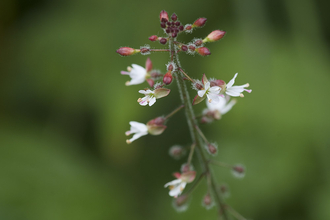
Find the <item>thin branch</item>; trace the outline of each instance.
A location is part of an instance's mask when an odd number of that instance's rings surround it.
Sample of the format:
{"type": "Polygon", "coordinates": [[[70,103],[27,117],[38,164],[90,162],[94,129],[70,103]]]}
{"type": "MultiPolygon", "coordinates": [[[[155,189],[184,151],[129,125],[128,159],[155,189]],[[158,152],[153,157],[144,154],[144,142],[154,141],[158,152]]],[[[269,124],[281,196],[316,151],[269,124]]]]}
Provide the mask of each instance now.
{"type": "Polygon", "coordinates": [[[189,79],[192,83],[196,82],[188,76],[182,69],[182,68],[179,67],[178,69],[189,79]]]}
{"type": "Polygon", "coordinates": [[[168,119],[169,118],[179,111],[183,108],[184,108],[184,105],[182,105],[180,106],[165,117],[165,119],[168,119]]]}

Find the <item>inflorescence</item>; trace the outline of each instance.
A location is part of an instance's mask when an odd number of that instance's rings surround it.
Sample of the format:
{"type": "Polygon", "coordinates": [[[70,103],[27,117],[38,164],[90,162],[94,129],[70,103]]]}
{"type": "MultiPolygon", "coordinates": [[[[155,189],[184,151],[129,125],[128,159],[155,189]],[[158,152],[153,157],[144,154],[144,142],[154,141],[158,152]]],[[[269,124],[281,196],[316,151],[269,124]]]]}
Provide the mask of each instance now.
{"type": "Polygon", "coordinates": [[[166,87],[171,85],[172,81],[176,80],[179,89],[182,105],[166,116],[160,116],[147,122],[146,124],[133,121],[129,123],[131,127],[126,133],[127,136],[133,134],[132,138],[125,141],[129,144],[142,136],[149,134],[154,135],[161,135],[167,127],[166,125],[167,120],[182,109],[185,109],[189,128],[192,136],[192,143],[185,147],[178,145],[173,145],[169,150],[169,154],[175,159],[179,159],[185,156],[187,151],[189,151],[187,162],[181,166],[180,172],[174,173],[175,179],[165,184],[165,187],[170,187],[169,195],[175,198],[173,202],[174,207],[179,211],[183,211],[187,209],[190,195],[201,179],[205,178],[207,183],[208,189],[202,201],[202,205],[207,209],[214,207],[216,203],[219,210],[219,215],[227,220],[227,211],[239,219],[245,219],[222,200],[229,195],[227,185],[217,185],[210,171],[210,165],[218,165],[224,167],[229,168],[235,177],[240,178],[244,177],[245,173],[245,169],[243,165],[232,165],[211,159],[205,156],[205,152],[214,157],[218,152],[218,145],[215,143],[210,143],[201,130],[198,125],[197,120],[201,123],[210,123],[221,118],[225,114],[235,105],[237,101],[231,97],[244,97],[243,92],[251,93],[252,90],[248,90],[249,83],[237,86],[234,85],[237,74],[227,83],[223,80],[214,78],[208,79],[204,73],[200,79],[192,79],[181,67],[178,58],[178,53],[194,54],[196,53],[202,56],[207,56],[211,54],[210,50],[203,46],[207,43],[218,41],[223,38],[226,32],[221,30],[212,31],[208,36],[203,39],[193,39],[190,43],[185,43],[177,41],[177,37],[183,33],[191,33],[194,29],[199,28],[204,26],[207,20],[206,18],[199,18],[192,24],[183,25],[174,12],[169,19],[168,13],[163,10],[160,14],[160,26],[164,32],[164,36],[151,35],[148,39],[153,42],[158,42],[163,45],[168,45],[168,49],[152,49],[148,46],[142,46],[138,49],[127,47],[121,47],[116,52],[123,56],[129,56],[139,53],[145,55],[154,52],[169,52],[170,56],[170,61],[166,64],[166,73],[162,74],[159,70],[154,70],[150,58],[147,58],[145,68],[137,64],[133,64],[127,68],[127,71],[121,71],[121,74],[130,76],[131,80],[126,82],[127,86],[140,84],[147,82],[150,87],[137,91],[144,96],[136,101],[142,106],[151,106],[155,104],[158,99],[165,97],[170,93],[170,89],[166,87]],[[200,161],[204,172],[198,174],[194,169],[191,162],[195,151],[200,155],[200,161]],[[192,106],[200,103],[206,99],[206,107],[200,115],[195,116],[192,106]],[[190,101],[186,86],[186,81],[190,82],[192,87],[198,94],[190,101]],[[194,184],[184,192],[185,186],[190,183],[194,184]],[[198,177],[196,181],[196,174],[198,177]]]}

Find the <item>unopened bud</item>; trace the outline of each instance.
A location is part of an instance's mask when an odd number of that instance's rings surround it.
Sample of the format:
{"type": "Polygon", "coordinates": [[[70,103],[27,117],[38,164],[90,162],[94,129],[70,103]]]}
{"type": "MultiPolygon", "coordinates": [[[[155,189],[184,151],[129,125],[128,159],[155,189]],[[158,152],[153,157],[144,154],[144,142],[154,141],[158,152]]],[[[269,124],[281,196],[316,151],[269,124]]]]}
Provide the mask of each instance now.
{"type": "Polygon", "coordinates": [[[164,10],[163,9],[160,13],[160,21],[163,22],[167,22],[169,20],[168,17],[168,13],[164,10]]]}
{"type": "Polygon", "coordinates": [[[232,171],[232,175],[233,173],[234,177],[239,178],[243,178],[245,175],[245,169],[243,165],[238,164],[238,165],[233,166],[232,171]]]}
{"type": "Polygon", "coordinates": [[[182,195],[181,195],[176,198],[174,198],[172,204],[175,210],[179,212],[183,212],[187,210],[188,208],[188,202],[189,198],[188,195],[184,194],[182,195]]]}
{"type": "Polygon", "coordinates": [[[145,55],[150,53],[150,48],[144,47],[143,46],[140,50],[141,54],[144,54],[145,55]]]}
{"type": "Polygon", "coordinates": [[[193,43],[197,46],[201,46],[203,43],[203,41],[199,39],[197,40],[193,43]]]}
{"type": "Polygon", "coordinates": [[[169,64],[167,67],[167,68],[169,71],[173,71],[173,64],[169,64]]]}
{"type": "Polygon", "coordinates": [[[177,36],[177,32],[173,32],[172,34],[172,38],[178,37],[177,36]]]}
{"type": "Polygon", "coordinates": [[[166,24],[167,23],[163,22],[160,24],[161,28],[166,28],[166,24]]]}
{"type": "Polygon", "coordinates": [[[153,36],[149,37],[149,40],[151,41],[155,41],[159,38],[155,35],[151,35],[153,36]]]}
{"type": "Polygon", "coordinates": [[[212,32],[204,39],[203,40],[204,43],[209,42],[213,42],[219,40],[224,36],[226,32],[224,31],[218,30],[216,30],[212,32]]]}
{"type": "Polygon", "coordinates": [[[154,119],[149,121],[147,124],[148,132],[153,135],[160,135],[165,130],[167,126],[164,125],[165,119],[164,117],[158,117],[154,119]]]}
{"type": "Polygon", "coordinates": [[[151,71],[153,66],[152,67],[152,63],[149,57],[148,57],[146,61],[146,72],[150,72],[151,71]]]}
{"type": "Polygon", "coordinates": [[[207,20],[206,18],[200,18],[198,19],[194,22],[193,27],[200,27],[204,26],[207,20]]]}
{"type": "Polygon", "coordinates": [[[200,82],[196,82],[195,81],[194,86],[197,90],[202,90],[204,88],[202,84],[200,82]]]}
{"type": "Polygon", "coordinates": [[[193,28],[192,27],[191,25],[186,25],[185,30],[189,31],[193,28]]]}
{"type": "Polygon", "coordinates": [[[202,201],[202,205],[207,209],[211,209],[214,205],[213,199],[212,198],[210,194],[208,192],[204,197],[202,201]]]}
{"type": "Polygon", "coordinates": [[[171,17],[172,21],[176,21],[177,20],[177,16],[174,12],[171,17]]]}
{"type": "Polygon", "coordinates": [[[211,53],[208,48],[204,47],[199,47],[201,48],[197,48],[196,51],[197,52],[201,55],[204,56],[210,55],[211,53]]]}
{"type": "Polygon", "coordinates": [[[219,188],[221,193],[224,198],[228,198],[230,195],[230,191],[227,185],[226,184],[222,184],[219,188]]]}
{"type": "Polygon", "coordinates": [[[184,173],[189,171],[193,171],[194,170],[194,166],[193,168],[192,164],[185,163],[181,165],[181,170],[180,168],[181,173],[184,173]]]}
{"type": "Polygon", "coordinates": [[[140,51],[141,50],[137,50],[133,48],[127,47],[122,47],[120,48],[116,51],[116,52],[123,56],[129,56],[134,54],[140,51]]]}
{"type": "Polygon", "coordinates": [[[208,143],[207,146],[207,150],[209,153],[210,154],[213,156],[215,156],[217,154],[218,150],[217,149],[217,145],[215,144],[208,143]]]}
{"type": "Polygon", "coordinates": [[[179,30],[182,31],[184,30],[184,28],[181,24],[181,26],[179,26],[179,30]]]}
{"type": "Polygon", "coordinates": [[[182,51],[187,51],[188,49],[189,48],[185,45],[182,45],[181,48],[182,51]]]}
{"type": "Polygon", "coordinates": [[[172,81],[172,75],[170,70],[169,72],[168,72],[164,75],[163,80],[164,84],[169,85],[172,81]]]}
{"type": "Polygon", "coordinates": [[[195,51],[196,48],[192,45],[189,45],[189,50],[194,51],[195,51]]]}
{"type": "Polygon", "coordinates": [[[166,44],[167,43],[167,39],[165,38],[161,38],[159,42],[162,44],[166,44]]]}
{"type": "Polygon", "coordinates": [[[185,151],[183,147],[179,145],[176,145],[172,146],[169,150],[169,155],[173,158],[177,160],[181,159],[185,154],[185,151]]]}

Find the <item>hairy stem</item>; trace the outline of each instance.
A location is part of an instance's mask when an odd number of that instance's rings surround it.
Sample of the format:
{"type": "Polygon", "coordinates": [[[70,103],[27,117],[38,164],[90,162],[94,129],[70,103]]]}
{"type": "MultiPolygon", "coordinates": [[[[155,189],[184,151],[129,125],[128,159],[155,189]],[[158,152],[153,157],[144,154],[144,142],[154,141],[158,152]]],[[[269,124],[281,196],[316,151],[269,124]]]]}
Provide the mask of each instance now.
{"type": "MultiPolygon", "coordinates": [[[[187,87],[184,80],[184,74],[180,71],[176,71],[177,79],[177,83],[180,94],[180,96],[182,103],[185,107],[185,111],[188,125],[192,139],[192,143],[195,143],[198,150],[196,153],[198,153],[201,159],[202,165],[204,172],[209,174],[211,178],[211,187],[214,194],[215,199],[218,204],[218,213],[224,218],[222,219],[228,220],[227,210],[222,198],[217,188],[214,177],[211,172],[207,158],[205,156],[203,149],[203,142],[200,136],[198,131],[198,127],[194,112],[192,106],[187,87]]],[[[178,70],[182,70],[176,48],[174,42],[172,38],[170,38],[169,43],[170,55],[171,59],[177,66],[178,70]]]]}

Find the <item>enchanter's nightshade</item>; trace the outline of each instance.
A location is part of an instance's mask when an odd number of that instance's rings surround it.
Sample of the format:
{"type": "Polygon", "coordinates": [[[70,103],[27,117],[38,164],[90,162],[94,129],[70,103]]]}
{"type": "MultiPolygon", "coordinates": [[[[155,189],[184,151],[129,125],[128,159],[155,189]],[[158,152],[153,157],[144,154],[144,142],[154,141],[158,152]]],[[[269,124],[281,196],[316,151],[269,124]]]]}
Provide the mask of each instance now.
{"type": "Polygon", "coordinates": [[[176,80],[182,105],[166,116],[161,116],[151,120],[145,124],[133,121],[130,122],[131,128],[126,133],[126,135],[134,134],[132,138],[125,141],[129,144],[139,138],[148,134],[155,135],[160,135],[167,128],[166,123],[171,117],[182,109],[186,110],[185,111],[187,123],[191,136],[191,142],[185,147],[176,144],[169,149],[169,154],[175,159],[180,159],[185,156],[186,149],[189,150],[187,161],[181,167],[180,172],[173,173],[176,179],[165,184],[169,189],[169,195],[174,197],[173,206],[179,211],[183,211],[187,209],[189,199],[193,191],[204,178],[207,185],[207,190],[201,204],[207,209],[217,207],[220,218],[229,219],[228,213],[240,220],[246,219],[239,214],[223,200],[229,195],[226,185],[217,185],[216,181],[211,171],[211,165],[218,165],[224,167],[229,168],[234,176],[238,178],[244,177],[245,173],[245,168],[241,165],[232,165],[212,159],[218,152],[218,145],[215,143],[210,143],[200,128],[197,121],[201,123],[209,123],[221,119],[222,115],[226,114],[236,103],[236,99],[231,99],[231,97],[244,97],[243,92],[251,93],[252,90],[245,89],[250,86],[248,83],[238,86],[234,86],[235,81],[237,74],[227,83],[223,80],[214,78],[208,79],[204,73],[201,80],[191,78],[183,69],[179,60],[179,53],[185,53],[190,55],[197,54],[204,56],[208,56],[212,53],[204,45],[208,43],[217,41],[223,38],[226,32],[221,30],[212,31],[208,36],[203,39],[195,39],[188,43],[181,42],[176,38],[183,33],[191,33],[196,29],[204,26],[207,20],[206,18],[199,18],[192,24],[182,24],[175,13],[169,18],[168,13],[163,10],[160,14],[160,26],[164,32],[163,36],[152,35],[148,39],[153,42],[157,42],[163,45],[167,45],[166,49],[151,49],[148,45],[136,49],[129,47],[121,47],[116,52],[123,56],[128,56],[140,53],[140,54],[145,55],[155,52],[169,52],[169,60],[166,64],[166,73],[164,74],[157,70],[154,70],[150,58],[147,58],[145,68],[137,64],[133,64],[125,71],[121,71],[121,74],[130,76],[132,80],[126,82],[126,86],[141,84],[147,82],[150,88],[141,89],[137,91],[145,96],[138,99],[138,103],[142,106],[153,106],[158,98],[164,98],[159,103],[166,102],[166,96],[170,93],[170,89],[165,88],[172,85],[172,81],[176,80]],[[207,108],[199,115],[196,117],[192,106],[202,102],[205,99],[207,108]],[[192,165],[193,156],[196,151],[197,159],[202,171],[199,173],[195,171],[192,165]],[[190,83],[192,87],[197,93],[194,99],[190,99],[186,83],[190,83]],[[185,189],[187,185],[191,186],[186,190],[185,189]]]}

